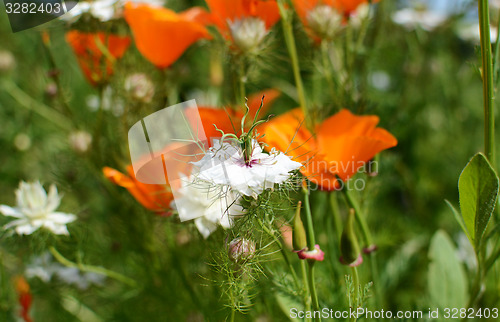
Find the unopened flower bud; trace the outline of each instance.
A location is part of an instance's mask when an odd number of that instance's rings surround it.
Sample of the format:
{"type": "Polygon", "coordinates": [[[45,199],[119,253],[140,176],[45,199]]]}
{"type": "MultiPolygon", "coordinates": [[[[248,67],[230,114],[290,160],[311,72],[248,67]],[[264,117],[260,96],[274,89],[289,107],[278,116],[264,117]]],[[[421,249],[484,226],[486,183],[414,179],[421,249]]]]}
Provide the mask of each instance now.
{"type": "Polygon", "coordinates": [[[342,23],[343,17],[338,11],[331,7],[326,5],[320,5],[309,11],[306,18],[308,26],[315,35],[322,39],[332,39],[342,27],[342,23]]]}
{"type": "Polygon", "coordinates": [[[128,76],[125,80],[124,87],[125,89],[130,95],[135,100],[147,103],[151,101],[153,97],[155,92],[155,88],[153,83],[148,76],[142,73],[137,73],[128,76]]]}
{"type": "Polygon", "coordinates": [[[355,232],[354,227],[355,214],[354,209],[350,209],[346,224],[345,225],[344,230],[341,236],[340,245],[341,256],[340,261],[344,264],[353,267],[357,266],[361,264],[363,260],[361,255],[361,251],[359,245],[355,232]]]}
{"type": "Polygon", "coordinates": [[[57,95],[58,91],[58,87],[57,86],[54,82],[51,82],[47,84],[45,88],[45,93],[48,97],[53,98],[57,95]]]}
{"type": "Polygon", "coordinates": [[[78,131],[71,133],[69,137],[69,142],[72,149],[79,153],[85,153],[88,149],[92,141],[92,137],[88,132],[84,131],[78,131]]]}
{"type": "Polygon", "coordinates": [[[260,19],[256,18],[247,18],[243,19],[237,20],[229,24],[230,31],[233,41],[235,45],[241,52],[246,53],[250,52],[258,48],[264,38],[267,34],[266,26],[264,21],[260,19]]]}
{"type": "Polygon", "coordinates": [[[255,243],[251,240],[244,238],[238,237],[230,242],[228,246],[228,253],[229,257],[233,262],[237,263],[244,262],[250,259],[254,256],[256,249],[255,243]]]}
{"type": "Polygon", "coordinates": [[[4,72],[8,72],[14,68],[16,64],[15,59],[11,52],[2,50],[0,50],[0,73],[4,72]]]}
{"type": "Polygon", "coordinates": [[[293,225],[292,229],[293,233],[293,249],[297,251],[304,250],[307,246],[307,242],[305,229],[302,221],[300,216],[301,202],[299,201],[298,203],[296,212],[293,221],[293,225]]]}

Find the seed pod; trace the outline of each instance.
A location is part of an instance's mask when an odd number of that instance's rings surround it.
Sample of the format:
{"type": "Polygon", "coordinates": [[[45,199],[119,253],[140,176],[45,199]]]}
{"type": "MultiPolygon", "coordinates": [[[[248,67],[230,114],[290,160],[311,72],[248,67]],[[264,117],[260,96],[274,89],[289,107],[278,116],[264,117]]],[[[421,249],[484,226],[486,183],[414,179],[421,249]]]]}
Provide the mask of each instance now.
{"type": "Polygon", "coordinates": [[[299,200],[297,207],[295,215],[293,221],[293,225],[292,229],[293,233],[293,249],[297,251],[299,251],[307,247],[307,242],[305,229],[302,221],[300,215],[301,206],[301,202],[299,200]]]}

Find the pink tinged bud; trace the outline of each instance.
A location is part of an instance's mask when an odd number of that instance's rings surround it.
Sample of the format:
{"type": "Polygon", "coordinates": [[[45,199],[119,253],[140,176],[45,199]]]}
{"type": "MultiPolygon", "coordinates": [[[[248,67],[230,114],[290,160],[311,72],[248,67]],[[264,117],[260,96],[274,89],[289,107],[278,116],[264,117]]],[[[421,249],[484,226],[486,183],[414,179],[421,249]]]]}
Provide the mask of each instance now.
{"type": "Polygon", "coordinates": [[[346,265],[350,267],[356,267],[362,264],[363,263],[363,259],[361,253],[356,260],[354,262],[350,263],[346,262],[342,256],[339,258],[340,262],[344,265],[346,265]]]}
{"type": "Polygon", "coordinates": [[[366,254],[372,254],[370,253],[375,252],[378,248],[378,246],[374,244],[371,245],[364,248],[363,249],[363,253],[366,254]]]}
{"type": "Polygon", "coordinates": [[[324,259],[324,252],[321,250],[319,245],[315,245],[315,249],[310,251],[306,248],[299,251],[295,251],[298,255],[301,260],[307,259],[319,261],[323,261],[324,259]]]}
{"type": "Polygon", "coordinates": [[[230,242],[228,246],[228,253],[229,257],[233,262],[238,263],[244,262],[250,259],[254,256],[256,250],[256,246],[254,242],[245,238],[238,237],[230,242]]]}
{"type": "Polygon", "coordinates": [[[358,241],[355,231],[354,226],[355,214],[354,209],[350,209],[350,211],[340,240],[340,244],[341,262],[346,265],[359,265],[362,261],[360,261],[361,252],[358,241]]]}

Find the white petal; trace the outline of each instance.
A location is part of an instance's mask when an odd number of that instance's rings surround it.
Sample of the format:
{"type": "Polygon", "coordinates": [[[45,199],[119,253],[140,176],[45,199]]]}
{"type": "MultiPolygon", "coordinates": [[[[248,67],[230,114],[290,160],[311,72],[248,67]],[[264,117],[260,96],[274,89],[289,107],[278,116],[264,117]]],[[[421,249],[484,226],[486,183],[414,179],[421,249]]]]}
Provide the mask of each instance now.
{"type": "Polygon", "coordinates": [[[209,237],[209,235],[217,229],[217,224],[210,221],[203,217],[195,220],[195,224],[197,228],[202,235],[205,239],[209,237]]]}
{"type": "Polygon", "coordinates": [[[51,221],[58,224],[66,224],[75,221],[77,218],[77,216],[73,214],[64,213],[60,212],[55,212],[50,214],[49,213],[46,217],[46,220],[51,221]]]}
{"type": "Polygon", "coordinates": [[[21,218],[25,217],[23,213],[18,210],[17,208],[13,208],[5,205],[0,205],[0,213],[4,214],[3,215],[17,218],[21,218]]]}
{"type": "Polygon", "coordinates": [[[34,225],[30,223],[28,223],[26,224],[17,226],[15,229],[16,232],[20,235],[29,235],[40,228],[40,226],[34,225]]]}

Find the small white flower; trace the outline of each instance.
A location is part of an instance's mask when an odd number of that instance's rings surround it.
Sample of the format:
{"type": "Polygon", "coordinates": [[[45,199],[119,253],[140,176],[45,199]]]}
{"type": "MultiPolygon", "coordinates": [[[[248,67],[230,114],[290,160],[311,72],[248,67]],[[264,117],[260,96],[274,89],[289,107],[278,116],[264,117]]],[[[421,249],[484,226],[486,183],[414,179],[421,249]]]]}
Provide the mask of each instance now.
{"type": "Polygon", "coordinates": [[[79,289],[83,290],[87,289],[90,285],[101,285],[106,277],[103,275],[90,272],[83,272],[74,267],[66,267],[54,261],[52,256],[48,251],[40,256],[34,258],[25,270],[25,276],[28,278],[32,278],[36,277],[40,278],[43,282],[48,283],[55,276],[64,283],[76,285],[79,289]]]}
{"type": "Polygon", "coordinates": [[[123,7],[126,2],[140,3],[144,3],[156,6],[163,6],[164,0],[92,0],[87,1],[80,1],[76,3],[69,1],[65,2],[68,9],[73,8],[61,17],[61,19],[71,22],[79,18],[82,14],[88,13],[103,22],[122,17],[123,13],[123,7]]]}
{"type": "Polygon", "coordinates": [[[260,45],[267,34],[266,26],[264,21],[258,18],[243,18],[245,19],[240,19],[233,22],[228,22],[229,27],[231,35],[235,45],[244,53],[249,52],[255,49],[260,45]]]}
{"type": "Polygon", "coordinates": [[[326,5],[322,5],[316,7],[307,13],[307,17],[306,17],[308,25],[315,35],[323,39],[332,39],[338,32],[342,27],[342,22],[343,18],[341,14],[335,9],[330,6],[326,5]]]}
{"type": "Polygon", "coordinates": [[[251,196],[255,198],[265,190],[274,188],[274,184],[280,184],[286,181],[291,176],[290,172],[298,169],[302,166],[300,163],[293,161],[286,155],[273,149],[269,154],[263,152],[262,148],[257,141],[252,140],[252,150],[249,159],[245,160],[244,153],[239,145],[235,143],[215,141],[213,147],[209,149],[203,158],[199,161],[193,164],[199,168],[198,179],[206,181],[214,185],[220,185],[227,186],[234,191],[247,196],[251,196]]]}
{"type": "Polygon", "coordinates": [[[194,176],[188,177],[181,177],[181,187],[179,190],[180,198],[176,198],[174,202],[181,221],[194,220],[197,228],[204,238],[206,238],[217,229],[218,225],[227,228],[231,227],[233,217],[241,216],[245,214],[244,210],[238,202],[238,196],[226,187],[215,187],[203,181],[198,181],[194,176]]]}
{"type": "Polygon", "coordinates": [[[419,27],[427,31],[431,31],[438,27],[445,22],[448,17],[444,14],[440,12],[430,11],[426,9],[416,9],[406,8],[393,13],[392,19],[394,22],[403,26],[409,30],[413,30],[419,27]]]}
{"type": "Polygon", "coordinates": [[[151,80],[146,74],[142,73],[135,73],[130,75],[125,79],[124,84],[124,88],[129,94],[132,98],[138,101],[147,103],[151,101],[154,95],[155,91],[154,83],[151,80]]]}
{"type": "Polygon", "coordinates": [[[87,152],[87,151],[90,146],[92,142],[92,138],[91,134],[85,131],[75,131],[69,135],[69,142],[72,149],[79,153],[83,153],[87,152]]]}
{"type": "Polygon", "coordinates": [[[66,225],[78,218],[74,215],[55,211],[59,206],[61,198],[58,194],[57,189],[55,185],[51,185],[48,196],[40,182],[29,183],[21,182],[18,190],[16,190],[17,207],[11,207],[4,205],[0,205],[0,211],[3,215],[13,217],[18,219],[12,221],[2,228],[7,229],[14,227],[17,234],[22,235],[28,235],[42,227],[46,228],[56,234],[60,234],[69,235],[66,225]]]}

